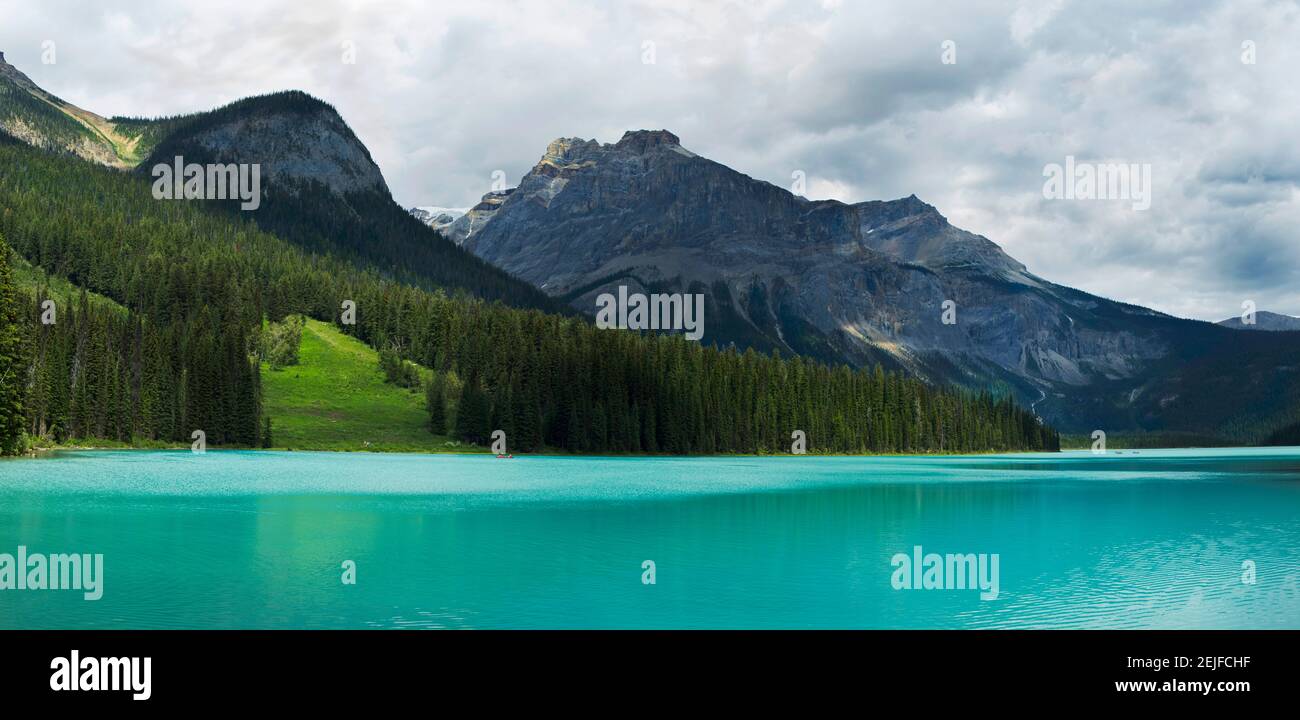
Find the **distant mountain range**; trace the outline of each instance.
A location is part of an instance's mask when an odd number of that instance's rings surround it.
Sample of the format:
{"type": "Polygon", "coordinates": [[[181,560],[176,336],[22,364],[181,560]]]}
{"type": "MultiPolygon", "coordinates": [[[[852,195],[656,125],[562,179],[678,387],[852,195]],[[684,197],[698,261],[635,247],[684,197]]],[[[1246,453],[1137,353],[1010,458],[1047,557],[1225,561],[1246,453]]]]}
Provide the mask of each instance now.
{"type": "Polygon", "coordinates": [[[609,145],[571,137],[554,140],[516,188],[491,193],[443,229],[453,241],[580,311],[594,313],[596,296],[626,285],[632,291],[705,293],[708,342],[862,365],[875,363],[904,368],[933,381],[1008,388],[1049,421],[1066,430],[1158,431],[1257,437],[1294,414],[1300,335],[1253,334],[1249,342],[1229,329],[1091,295],[1038,278],[987,238],[953,227],[937,209],[915,197],[857,203],[807,199],[692,153],[669,131],[638,130],[609,145]],[[944,323],[944,307],[953,308],[953,324],[944,323]]]}
{"type": "Polygon", "coordinates": [[[1240,317],[1234,317],[1219,321],[1218,325],[1241,330],[1282,331],[1300,331],[1300,318],[1266,311],[1257,311],[1255,315],[1253,324],[1248,324],[1240,317]]]}
{"type": "Polygon", "coordinates": [[[453,223],[467,212],[469,208],[447,208],[432,206],[412,207],[409,212],[417,219],[436,230],[444,231],[453,223]]]}

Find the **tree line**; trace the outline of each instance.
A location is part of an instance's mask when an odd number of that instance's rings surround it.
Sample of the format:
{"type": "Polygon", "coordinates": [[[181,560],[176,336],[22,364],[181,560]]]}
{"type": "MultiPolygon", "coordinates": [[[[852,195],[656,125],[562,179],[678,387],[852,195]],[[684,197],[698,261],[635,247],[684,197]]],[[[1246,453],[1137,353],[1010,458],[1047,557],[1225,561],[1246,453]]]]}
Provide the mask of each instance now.
{"type": "Polygon", "coordinates": [[[24,294],[12,286],[10,250],[0,234],[0,252],[10,290],[6,292],[6,337],[14,339],[10,376],[19,382],[6,384],[5,394],[14,394],[23,422],[5,435],[13,453],[18,429],[29,437],[66,442],[81,439],[101,439],[131,443],[138,440],[189,441],[193,429],[203,429],[210,443],[259,445],[260,381],[256,360],[247,355],[244,333],[233,327],[220,327],[215,310],[203,307],[187,318],[174,317],[165,326],[106,302],[92,302],[84,289],[74,303],[57,303],[41,288],[24,294]]]}

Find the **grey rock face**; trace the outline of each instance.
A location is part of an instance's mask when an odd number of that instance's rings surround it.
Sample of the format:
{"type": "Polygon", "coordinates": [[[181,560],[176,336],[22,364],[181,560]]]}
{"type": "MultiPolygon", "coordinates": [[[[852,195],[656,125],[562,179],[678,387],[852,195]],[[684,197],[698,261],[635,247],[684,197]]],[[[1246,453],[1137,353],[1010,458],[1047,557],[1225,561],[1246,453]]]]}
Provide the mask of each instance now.
{"type": "Polygon", "coordinates": [[[40,90],[26,75],[13,66],[7,63],[2,52],[0,52],[0,79],[7,80],[22,89],[31,92],[40,92],[40,90]]]}
{"type": "Polygon", "coordinates": [[[229,120],[186,136],[186,140],[201,147],[213,157],[228,162],[260,163],[264,184],[309,181],[318,182],[336,194],[375,192],[387,197],[389,192],[382,174],[363,144],[359,142],[334,110],[323,104],[309,112],[274,112],[232,116],[229,120]]]}
{"type": "Polygon", "coordinates": [[[811,201],[691,153],[668,131],[631,131],[613,145],[575,138],[557,138],[515,191],[492,194],[453,225],[449,236],[472,252],[585,311],[595,311],[594,297],[622,286],[677,292],[700,289],[707,294],[705,341],[800,353],[859,363],[884,357],[932,379],[951,379],[952,372],[1019,379],[1024,394],[1056,385],[1083,386],[1097,380],[1131,377],[1168,350],[1158,333],[1122,318],[1160,318],[1160,314],[1076,292],[1034,276],[990,240],[952,226],[936,209],[915,197],[850,204],[833,201],[811,201]],[[943,323],[944,302],[955,302],[955,324],[943,323]]]}
{"type": "Polygon", "coordinates": [[[467,238],[481,229],[489,222],[513,191],[513,188],[503,191],[491,192],[484,196],[481,201],[443,228],[444,235],[457,244],[462,245],[467,238]]]}

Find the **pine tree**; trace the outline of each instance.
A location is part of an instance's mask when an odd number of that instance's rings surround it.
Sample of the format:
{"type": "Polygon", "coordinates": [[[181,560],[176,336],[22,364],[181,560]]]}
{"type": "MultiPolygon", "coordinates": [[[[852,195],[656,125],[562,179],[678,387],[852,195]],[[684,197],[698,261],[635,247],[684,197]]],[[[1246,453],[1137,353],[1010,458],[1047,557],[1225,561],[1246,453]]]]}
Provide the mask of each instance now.
{"type": "Polygon", "coordinates": [[[468,377],[463,386],[458,407],[457,434],[460,439],[475,444],[486,444],[490,437],[490,410],[487,395],[480,386],[476,377],[468,377]]]}
{"type": "Polygon", "coordinates": [[[492,408],[490,425],[492,431],[501,430],[506,434],[509,443],[515,443],[515,415],[513,393],[510,385],[507,383],[502,385],[492,403],[492,408]]]}
{"type": "Polygon", "coordinates": [[[525,388],[521,388],[515,408],[516,412],[514,424],[515,432],[513,443],[521,452],[531,452],[541,448],[541,432],[542,422],[540,403],[535,386],[529,384],[525,388]]]}
{"type": "Polygon", "coordinates": [[[22,451],[26,424],[25,399],[27,388],[29,347],[23,314],[25,304],[20,301],[11,266],[11,250],[0,234],[0,455],[12,455],[22,451]]]}
{"type": "Polygon", "coordinates": [[[435,372],[426,387],[426,401],[430,416],[429,426],[432,434],[440,436],[447,434],[446,393],[443,379],[440,373],[435,372]]]}

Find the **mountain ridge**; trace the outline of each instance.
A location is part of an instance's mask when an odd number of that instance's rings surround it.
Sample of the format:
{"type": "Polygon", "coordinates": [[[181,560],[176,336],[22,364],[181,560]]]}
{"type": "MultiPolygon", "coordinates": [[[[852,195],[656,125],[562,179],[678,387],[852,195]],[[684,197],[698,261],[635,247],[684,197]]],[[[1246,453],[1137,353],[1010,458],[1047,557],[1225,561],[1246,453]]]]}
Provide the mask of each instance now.
{"type": "Polygon", "coordinates": [[[170,163],[174,157],[214,158],[218,161],[257,161],[269,186],[290,183],[319,183],[331,192],[340,195],[369,192],[391,197],[386,181],[367,149],[331,104],[301,91],[289,90],[243,98],[211,110],[188,115],[172,120],[175,129],[153,147],[151,153],[139,166],[142,171],[157,163],[170,163]]]}
{"type": "MultiPolygon", "coordinates": [[[[929,380],[1014,395],[1048,421],[1076,429],[1099,427],[1228,432],[1250,439],[1295,414],[1287,399],[1298,395],[1285,370],[1296,347],[1287,333],[1239,333],[1090,295],[1040,279],[986,238],[952,226],[936,208],[915,197],[857,203],[807,199],[695,154],[668,130],[627,131],[615,144],[566,137],[554,140],[518,187],[491,193],[446,227],[450,241],[395,203],[369,151],[332,106],[297,90],[247,98],[211,111],[155,120],[116,117],[110,122],[150,151],[134,172],[147,176],[151,164],[183,156],[187,163],[267,163],[266,203],[242,217],[312,253],[332,255],[418,287],[439,288],[548,312],[591,313],[596,295],[624,284],[635,292],[699,292],[707,297],[706,343],[865,367],[878,364],[929,380]],[[1190,384],[1218,385],[1245,361],[1252,369],[1231,395],[1208,395],[1190,384]],[[955,302],[956,322],[941,321],[947,302],[955,302]]],[[[70,155],[93,129],[32,92],[29,80],[7,73],[0,85],[0,120],[18,118],[46,134],[20,140],[70,155]]],[[[204,201],[222,212],[239,213],[238,202],[204,201]]],[[[286,280],[272,290],[286,300],[296,290],[286,280]]],[[[125,157],[115,149],[113,158],[96,162],[118,168],[125,157]]]]}
{"type": "MultiPolygon", "coordinates": [[[[1179,417],[1178,405],[1195,406],[1193,388],[1167,386],[1169,378],[1195,375],[1200,363],[1217,367],[1228,343],[1227,329],[1092,295],[1036,276],[989,239],[953,226],[936,208],[916,197],[848,203],[805,198],[688,151],[668,130],[629,130],[615,143],[557,137],[515,188],[493,192],[447,228],[447,236],[480,257],[528,281],[580,311],[593,313],[596,296],[626,284],[632,292],[700,292],[706,295],[706,342],[797,354],[859,366],[880,362],[909,370],[933,382],[1004,388],[1064,429],[1202,429],[1242,425],[1250,410],[1241,404],[1196,410],[1215,417],[1179,417]],[[952,301],[953,322],[944,321],[944,308],[952,301]]],[[[1259,386],[1291,383],[1283,370],[1286,345],[1262,340],[1268,363],[1259,386]]],[[[1290,410],[1269,405],[1260,414],[1280,418],[1290,410]]]]}
{"type": "Polygon", "coordinates": [[[0,129],[19,139],[47,150],[69,152],[85,159],[121,169],[133,167],[148,148],[139,134],[124,132],[119,123],[72,104],[42,89],[26,75],[5,60],[4,53],[0,51],[0,129]]]}

